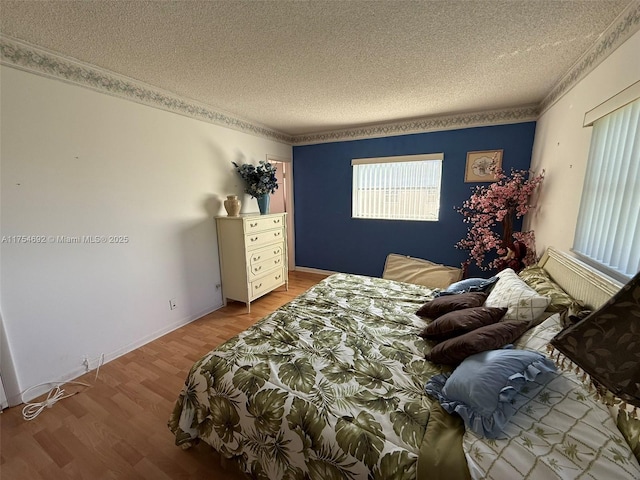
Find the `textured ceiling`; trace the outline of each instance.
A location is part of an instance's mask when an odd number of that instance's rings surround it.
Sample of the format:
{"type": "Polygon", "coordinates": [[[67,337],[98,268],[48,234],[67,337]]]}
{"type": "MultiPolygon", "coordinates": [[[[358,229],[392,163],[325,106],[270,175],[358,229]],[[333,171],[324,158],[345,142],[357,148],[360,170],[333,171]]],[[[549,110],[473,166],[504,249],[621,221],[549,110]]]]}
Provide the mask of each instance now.
{"type": "Polygon", "coordinates": [[[633,0],[615,0],[339,1],[68,1],[0,1],[1,33],[132,78],[290,135],[297,135],[418,118],[539,104],[615,19],[633,0]]]}

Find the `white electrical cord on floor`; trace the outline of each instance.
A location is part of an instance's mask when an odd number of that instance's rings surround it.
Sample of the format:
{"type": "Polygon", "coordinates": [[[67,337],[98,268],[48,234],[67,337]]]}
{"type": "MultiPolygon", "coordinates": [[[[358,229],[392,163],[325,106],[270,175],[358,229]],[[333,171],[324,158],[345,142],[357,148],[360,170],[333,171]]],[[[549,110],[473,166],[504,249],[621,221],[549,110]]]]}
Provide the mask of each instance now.
{"type": "Polygon", "coordinates": [[[94,379],[94,383],[97,380],[100,368],[104,363],[104,353],[102,353],[100,359],[100,361],[97,366],[96,370],[96,374],[94,379]]]}
{"type": "MultiPolygon", "coordinates": [[[[24,420],[30,421],[37,417],[45,408],[50,408],[57,402],[62,399],[70,397],[80,392],[75,392],[67,395],[63,394],[66,392],[61,387],[67,384],[75,384],[90,387],[90,385],[82,382],[62,382],[55,385],[49,392],[46,399],[42,402],[26,403],[22,411],[24,420]]],[[[30,388],[39,387],[48,383],[43,383],[30,388]]],[[[30,390],[29,388],[25,393],[30,390]]]]}
{"type": "MultiPolygon", "coordinates": [[[[91,385],[83,382],[72,381],[55,383],[53,382],[46,382],[29,388],[23,392],[23,396],[32,389],[46,385],[55,385],[49,392],[46,399],[41,402],[35,402],[31,403],[25,402],[22,412],[24,420],[29,421],[34,419],[46,408],[50,408],[56,403],[64,398],[68,398],[80,392],[78,391],[65,395],[65,391],[61,387],[64,385],[78,385],[86,387],[91,387],[91,385]]],[[[94,382],[97,380],[100,367],[104,362],[104,354],[102,354],[98,365],[96,371],[94,382]]]]}

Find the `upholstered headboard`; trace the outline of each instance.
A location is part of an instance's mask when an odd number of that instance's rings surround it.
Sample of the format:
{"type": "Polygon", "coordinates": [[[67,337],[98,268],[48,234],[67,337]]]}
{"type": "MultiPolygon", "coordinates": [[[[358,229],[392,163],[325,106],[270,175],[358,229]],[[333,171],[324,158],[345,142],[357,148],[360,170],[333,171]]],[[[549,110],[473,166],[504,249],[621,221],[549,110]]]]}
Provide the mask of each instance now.
{"type": "Polygon", "coordinates": [[[572,297],[584,303],[587,308],[597,309],[613,296],[621,288],[622,284],[590,267],[573,256],[553,248],[549,247],[538,263],[550,276],[556,282],[572,297]]]}

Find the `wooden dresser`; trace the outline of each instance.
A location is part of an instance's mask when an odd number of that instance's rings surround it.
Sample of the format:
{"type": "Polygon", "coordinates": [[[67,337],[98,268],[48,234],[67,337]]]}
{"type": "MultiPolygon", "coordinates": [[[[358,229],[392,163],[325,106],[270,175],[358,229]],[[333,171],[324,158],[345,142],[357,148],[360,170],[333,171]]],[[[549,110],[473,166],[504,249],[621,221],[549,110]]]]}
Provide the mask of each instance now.
{"type": "Polygon", "coordinates": [[[288,289],[287,248],[286,235],[286,213],[264,215],[252,214],[235,217],[223,216],[216,217],[217,232],[222,280],[222,292],[225,305],[228,299],[245,302],[250,312],[250,302],[283,285],[288,289]]]}

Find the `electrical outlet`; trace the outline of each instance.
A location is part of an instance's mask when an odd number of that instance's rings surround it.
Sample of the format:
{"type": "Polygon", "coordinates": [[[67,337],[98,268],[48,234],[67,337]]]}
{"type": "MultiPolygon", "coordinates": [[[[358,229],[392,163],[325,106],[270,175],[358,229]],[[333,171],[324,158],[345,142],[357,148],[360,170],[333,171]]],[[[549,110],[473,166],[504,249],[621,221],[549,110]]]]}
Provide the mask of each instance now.
{"type": "Polygon", "coordinates": [[[98,368],[104,363],[104,353],[100,354],[102,355],[92,358],[88,355],[84,355],[83,358],[82,364],[85,368],[85,372],[89,372],[98,368]]]}
{"type": "Polygon", "coordinates": [[[176,299],[174,298],[175,299],[170,299],[169,302],[170,310],[173,310],[177,308],[176,299]]]}

